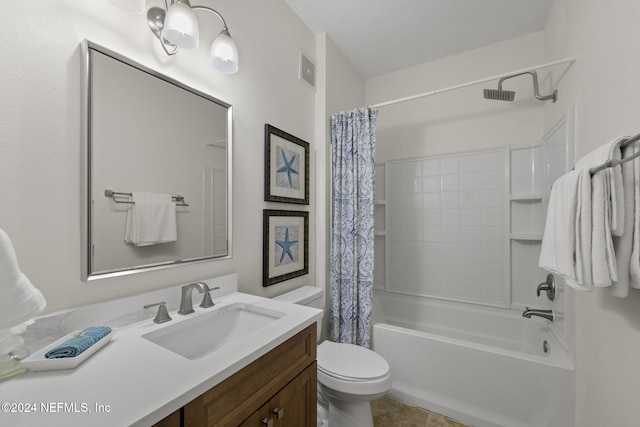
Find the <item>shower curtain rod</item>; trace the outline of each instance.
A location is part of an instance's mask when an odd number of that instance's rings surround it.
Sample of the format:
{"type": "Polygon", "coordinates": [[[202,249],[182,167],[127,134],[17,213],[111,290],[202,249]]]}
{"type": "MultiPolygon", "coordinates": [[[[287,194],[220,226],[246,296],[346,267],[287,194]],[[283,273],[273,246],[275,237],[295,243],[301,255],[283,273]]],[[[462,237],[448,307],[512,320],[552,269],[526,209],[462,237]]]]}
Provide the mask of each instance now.
{"type": "Polygon", "coordinates": [[[427,92],[402,98],[396,99],[372,105],[371,107],[376,108],[397,104],[403,102],[430,96],[462,88],[469,86],[487,82],[489,81],[496,80],[516,74],[526,73],[527,72],[547,68],[566,63],[574,63],[576,59],[574,56],[526,68],[481,79],[469,82],[427,92]]]}

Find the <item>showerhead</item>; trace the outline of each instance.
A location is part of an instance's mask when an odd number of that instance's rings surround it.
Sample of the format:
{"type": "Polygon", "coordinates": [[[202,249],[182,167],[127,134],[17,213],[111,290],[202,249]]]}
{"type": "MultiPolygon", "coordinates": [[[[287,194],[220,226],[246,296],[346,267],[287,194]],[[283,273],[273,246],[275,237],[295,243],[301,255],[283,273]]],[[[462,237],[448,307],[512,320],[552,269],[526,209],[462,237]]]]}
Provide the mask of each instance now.
{"type": "Polygon", "coordinates": [[[530,74],[533,79],[534,94],[536,99],[541,100],[553,100],[555,103],[557,99],[557,90],[555,90],[549,95],[543,96],[539,94],[538,85],[538,79],[536,71],[528,71],[501,78],[498,83],[498,90],[490,89],[484,89],[484,98],[486,99],[504,101],[514,101],[515,95],[515,91],[502,90],[502,81],[525,74],[530,74]]]}
{"type": "Polygon", "coordinates": [[[503,101],[514,101],[515,95],[514,91],[503,90],[499,87],[497,90],[491,89],[484,89],[484,99],[503,101]]]}

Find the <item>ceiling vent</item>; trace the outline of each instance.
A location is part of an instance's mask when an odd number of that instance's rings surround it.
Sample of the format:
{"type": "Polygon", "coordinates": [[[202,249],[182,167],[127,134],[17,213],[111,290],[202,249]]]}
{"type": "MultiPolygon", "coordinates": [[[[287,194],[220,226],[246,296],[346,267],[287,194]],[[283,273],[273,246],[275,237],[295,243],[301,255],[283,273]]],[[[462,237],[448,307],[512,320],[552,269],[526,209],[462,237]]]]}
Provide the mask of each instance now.
{"type": "Polygon", "coordinates": [[[299,79],[306,81],[311,87],[315,88],[315,71],[316,67],[314,63],[300,50],[299,73],[299,79]]]}

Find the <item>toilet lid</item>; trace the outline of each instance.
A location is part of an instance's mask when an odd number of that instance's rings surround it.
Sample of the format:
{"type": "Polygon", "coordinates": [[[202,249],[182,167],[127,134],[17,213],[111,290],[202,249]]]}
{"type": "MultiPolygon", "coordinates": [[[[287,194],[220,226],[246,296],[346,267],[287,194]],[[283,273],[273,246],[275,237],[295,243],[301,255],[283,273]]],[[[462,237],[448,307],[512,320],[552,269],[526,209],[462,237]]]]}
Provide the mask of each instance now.
{"type": "Polygon", "coordinates": [[[389,372],[389,366],[387,362],[383,357],[371,350],[357,345],[325,341],[318,346],[317,355],[318,368],[326,374],[335,377],[353,381],[360,381],[371,380],[386,376],[389,372]]]}

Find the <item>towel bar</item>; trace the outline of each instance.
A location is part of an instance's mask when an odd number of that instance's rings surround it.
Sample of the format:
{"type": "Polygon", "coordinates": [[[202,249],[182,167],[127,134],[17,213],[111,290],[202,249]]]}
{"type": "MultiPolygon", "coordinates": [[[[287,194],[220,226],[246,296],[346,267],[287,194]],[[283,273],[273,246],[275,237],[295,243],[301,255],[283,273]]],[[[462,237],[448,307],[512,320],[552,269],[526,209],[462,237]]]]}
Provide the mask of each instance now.
{"type": "MultiPolygon", "coordinates": [[[[107,188],[104,192],[105,197],[110,197],[115,203],[124,204],[134,204],[135,202],[128,200],[121,200],[117,199],[117,196],[126,196],[131,197],[133,193],[120,192],[116,192],[107,188]]],[[[176,206],[190,206],[184,202],[184,196],[178,195],[173,195],[172,198],[173,201],[176,202],[176,206]]]]}
{"type": "MultiPolygon", "coordinates": [[[[640,150],[628,157],[619,160],[611,159],[613,160],[608,160],[601,165],[590,169],[590,174],[594,174],[601,171],[609,168],[614,167],[632,160],[640,156],[640,150]]],[[[629,138],[623,142],[622,142],[620,146],[621,148],[636,142],[640,140],[640,134],[636,134],[635,136],[629,138]]]]}

